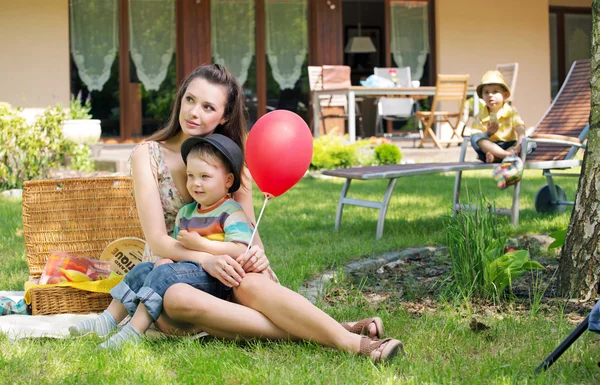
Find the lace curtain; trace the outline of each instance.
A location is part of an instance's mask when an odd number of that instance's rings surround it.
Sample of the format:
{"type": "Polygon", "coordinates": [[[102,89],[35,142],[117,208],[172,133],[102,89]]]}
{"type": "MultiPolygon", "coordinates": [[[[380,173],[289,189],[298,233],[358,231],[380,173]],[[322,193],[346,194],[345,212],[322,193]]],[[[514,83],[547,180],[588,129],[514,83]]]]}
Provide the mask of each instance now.
{"type": "Polygon", "coordinates": [[[248,71],[255,53],[255,17],[254,0],[211,0],[211,46],[213,61],[218,64],[225,65],[242,86],[248,78],[248,71]]]}
{"type": "Polygon", "coordinates": [[[307,0],[265,0],[266,36],[266,51],[268,60],[272,70],[272,74],[275,80],[279,85],[281,90],[288,89],[293,89],[301,74],[303,64],[306,58],[308,46],[307,39],[307,0]]]}
{"type": "Polygon", "coordinates": [[[391,38],[390,50],[398,67],[403,67],[407,66],[411,68],[411,78],[414,80],[420,80],[423,75],[425,62],[429,53],[428,14],[428,7],[427,2],[417,1],[397,1],[390,4],[391,38]]]}
{"type": "Polygon", "coordinates": [[[118,6],[116,0],[70,0],[70,31],[71,53],[81,79],[90,91],[101,91],[104,85],[110,76],[110,71],[118,50],[118,6]]]}
{"type": "Polygon", "coordinates": [[[136,69],[137,76],[147,90],[158,90],[165,78],[175,50],[176,39],[175,22],[175,5],[174,0],[129,0],[129,36],[131,57],[136,69]]]}

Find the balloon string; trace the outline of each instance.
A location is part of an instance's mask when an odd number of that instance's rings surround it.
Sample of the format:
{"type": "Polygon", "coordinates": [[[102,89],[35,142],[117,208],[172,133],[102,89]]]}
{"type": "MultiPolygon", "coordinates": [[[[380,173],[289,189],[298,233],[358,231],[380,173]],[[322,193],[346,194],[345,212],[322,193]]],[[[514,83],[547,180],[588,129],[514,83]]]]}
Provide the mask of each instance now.
{"type": "Polygon", "coordinates": [[[254,237],[257,232],[259,224],[263,214],[264,210],[269,199],[273,197],[274,196],[268,193],[265,193],[265,200],[264,202],[261,210],[255,227],[250,240],[247,247],[246,252],[249,250],[253,242],[254,237]]]}

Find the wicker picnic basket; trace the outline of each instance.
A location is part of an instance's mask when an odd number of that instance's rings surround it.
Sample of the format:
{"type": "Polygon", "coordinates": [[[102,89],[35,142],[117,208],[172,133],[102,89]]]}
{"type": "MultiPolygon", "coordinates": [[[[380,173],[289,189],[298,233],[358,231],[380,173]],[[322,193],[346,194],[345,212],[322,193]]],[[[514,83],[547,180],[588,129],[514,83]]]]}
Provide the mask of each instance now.
{"type": "MultiPolygon", "coordinates": [[[[98,259],[106,246],[116,239],[129,236],[143,238],[132,193],[132,182],[130,177],[111,177],[82,178],[28,181],[24,183],[22,204],[24,233],[27,262],[31,278],[39,278],[43,270],[51,250],[63,251],[78,256],[98,259]]],[[[109,294],[90,292],[68,287],[31,288],[32,315],[101,312],[109,305],[111,298],[109,294]]]]}

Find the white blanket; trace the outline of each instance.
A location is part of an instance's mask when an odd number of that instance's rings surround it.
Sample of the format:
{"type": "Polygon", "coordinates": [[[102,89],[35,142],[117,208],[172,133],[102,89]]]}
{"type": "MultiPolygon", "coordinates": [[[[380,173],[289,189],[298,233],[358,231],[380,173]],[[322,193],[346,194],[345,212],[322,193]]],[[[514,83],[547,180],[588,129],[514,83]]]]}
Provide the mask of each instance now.
{"type": "MultiPolygon", "coordinates": [[[[36,338],[43,337],[62,338],[69,336],[68,327],[81,321],[92,318],[96,318],[98,314],[79,315],[75,314],[62,314],[58,315],[37,316],[23,315],[10,315],[0,316],[0,331],[6,334],[10,340],[22,338],[36,338]]],[[[12,292],[0,291],[0,296],[8,297],[17,302],[23,299],[24,292],[12,292]]]]}
{"type": "MultiPolygon", "coordinates": [[[[42,337],[57,338],[64,338],[70,336],[68,327],[84,320],[96,318],[99,314],[94,313],[85,315],[77,314],[68,314],[46,315],[33,316],[29,315],[10,315],[0,316],[0,332],[5,333],[11,341],[22,338],[38,338],[42,337]]],[[[0,291],[0,296],[8,297],[17,302],[23,298],[25,292],[14,292],[0,291]]],[[[145,335],[150,338],[161,338],[168,335],[161,332],[153,326],[146,331],[145,335]]],[[[200,333],[189,338],[198,338],[208,335],[205,333],[200,333]]],[[[120,324],[125,324],[130,319],[128,318],[120,324]]]]}

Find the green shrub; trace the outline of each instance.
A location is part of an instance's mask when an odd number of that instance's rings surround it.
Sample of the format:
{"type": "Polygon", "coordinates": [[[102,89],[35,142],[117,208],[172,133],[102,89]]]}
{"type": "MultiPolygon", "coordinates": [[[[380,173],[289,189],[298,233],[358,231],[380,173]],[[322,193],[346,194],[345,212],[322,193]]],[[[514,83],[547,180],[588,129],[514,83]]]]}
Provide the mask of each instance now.
{"type": "Polygon", "coordinates": [[[375,147],[375,158],[378,164],[384,165],[387,164],[395,164],[399,163],[402,158],[401,150],[395,145],[387,143],[383,143],[375,147]]]}
{"type": "Polygon", "coordinates": [[[357,161],[356,146],[347,144],[347,137],[343,137],[335,134],[327,134],[314,139],[313,144],[313,154],[310,169],[330,169],[346,167],[350,167],[356,164],[357,161]]]}
{"type": "Polygon", "coordinates": [[[313,155],[310,168],[314,170],[325,169],[331,169],[358,166],[367,166],[379,164],[397,164],[401,160],[402,156],[398,147],[392,144],[388,139],[371,137],[372,138],[359,140],[352,144],[348,143],[348,135],[342,136],[333,133],[314,138],[313,145],[313,155]]]}
{"type": "Polygon", "coordinates": [[[450,218],[445,221],[446,239],[452,266],[453,283],[450,287],[457,294],[464,298],[475,296],[483,298],[500,299],[506,288],[511,287],[512,281],[528,271],[533,270],[544,269],[538,262],[529,260],[529,251],[520,250],[504,253],[508,236],[499,232],[498,216],[492,213],[494,208],[486,202],[485,198],[479,197],[477,204],[478,209],[470,210],[460,210],[456,216],[450,218]]]}
{"type": "Polygon", "coordinates": [[[356,155],[356,164],[354,165],[361,166],[369,166],[377,164],[374,150],[373,145],[369,139],[363,139],[358,141],[353,145],[355,149],[356,155]]]}
{"type": "Polygon", "coordinates": [[[0,143],[5,143],[0,149],[0,189],[6,189],[21,188],[25,180],[48,178],[49,170],[58,168],[64,163],[65,157],[70,157],[77,170],[93,171],[91,156],[88,146],[79,145],[69,140],[62,138],[62,124],[67,115],[59,106],[46,109],[31,126],[19,115],[20,109],[14,109],[6,103],[0,103],[0,143]]]}

